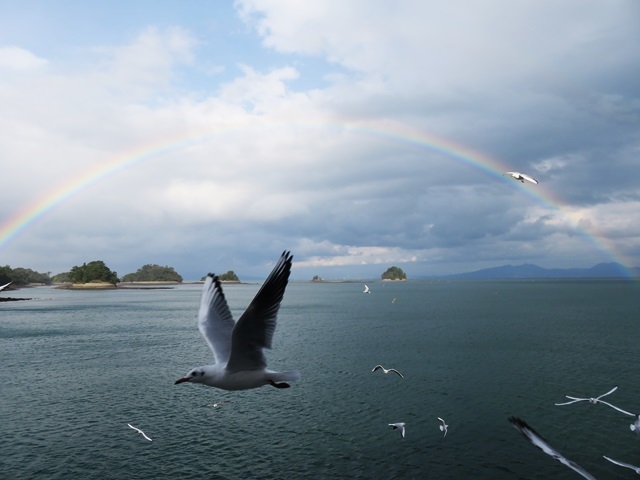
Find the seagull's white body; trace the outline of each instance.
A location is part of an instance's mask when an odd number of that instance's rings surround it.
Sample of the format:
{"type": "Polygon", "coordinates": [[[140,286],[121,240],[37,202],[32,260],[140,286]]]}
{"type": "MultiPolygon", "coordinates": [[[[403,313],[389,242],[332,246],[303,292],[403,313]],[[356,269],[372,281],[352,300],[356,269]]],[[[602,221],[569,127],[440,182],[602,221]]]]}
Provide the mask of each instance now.
{"type": "Polygon", "coordinates": [[[395,369],[391,368],[390,369],[386,369],[381,365],[377,365],[370,371],[374,372],[380,369],[386,374],[393,372],[395,373],[402,378],[404,378],[404,377],[400,372],[395,369]]]}
{"type": "Polygon", "coordinates": [[[242,390],[256,388],[269,384],[279,388],[289,388],[287,381],[297,380],[300,376],[298,371],[280,372],[267,369],[263,348],[270,348],[276,325],[277,315],[290,274],[292,257],[288,252],[283,252],[282,256],[267,279],[236,324],[233,318],[223,293],[219,278],[210,273],[204,282],[199,313],[199,328],[213,352],[216,364],[194,368],[184,377],[176,381],[176,384],[185,382],[198,383],[227,390],[242,390]]]}
{"type": "Polygon", "coordinates": [[[143,437],[149,441],[152,441],[152,439],[147,436],[141,429],[135,427],[130,424],[127,424],[129,427],[135,430],[143,436],[143,437]]]}
{"type": "Polygon", "coordinates": [[[439,426],[440,431],[444,432],[443,438],[444,437],[446,437],[448,429],[448,425],[445,422],[443,418],[437,417],[438,419],[441,423],[439,426]]]}
{"type": "Polygon", "coordinates": [[[363,293],[369,293],[370,295],[370,290],[368,286],[365,283],[363,293]]]}
{"type": "Polygon", "coordinates": [[[538,184],[538,181],[531,177],[531,176],[518,172],[506,172],[502,175],[508,175],[517,180],[518,180],[522,183],[524,183],[524,179],[534,184],[538,184]]]}
{"type": "Polygon", "coordinates": [[[14,282],[12,281],[4,285],[0,286],[0,291],[4,290],[8,287],[14,282]]]}
{"type": "Polygon", "coordinates": [[[390,423],[389,426],[391,426],[393,430],[398,429],[399,429],[402,437],[405,438],[405,422],[399,422],[395,423],[390,423]]]}
{"type": "Polygon", "coordinates": [[[630,416],[635,416],[633,414],[613,405],[613,404],[600,399],[616,391],[618,387],[616,386],[609,391],[597,397],[585,398],[574,397],[566,395],[564,396],[572,401],[561,403],[555,403],[556,406],[560,406],[572,404],[577,402],[586,401],[593,405],[600,403],[604,404],[620,412],[630,416]]]}
{"type": "Polygon", "coordinates": [[[510,417],[509,420],[516,430],[520,431],[527,440],[534,445],[539,448],[544,452],[581,475],[585,478],[592,480],[596,480],[595,478],[581,467],[563,456],[552,447],[532,428],[522,420],[514,417],[510,417]]]}
{"type": "Polygon", "coordinates": [[[603,457],[612,463],[616,464],[620,466],[628,468],[633,470],[638,474],[640,474],[640,468],[633,465],[615,460],[603,455],[603,457]]]}

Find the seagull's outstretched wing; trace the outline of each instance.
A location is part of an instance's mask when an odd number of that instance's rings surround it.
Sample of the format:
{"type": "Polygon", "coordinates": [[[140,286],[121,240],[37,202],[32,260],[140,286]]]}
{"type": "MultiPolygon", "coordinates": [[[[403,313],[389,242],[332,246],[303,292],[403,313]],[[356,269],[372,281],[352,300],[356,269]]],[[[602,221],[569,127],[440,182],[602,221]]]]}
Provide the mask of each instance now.
{"type": "Polygon", "coordinates": [[[0,291],[1,291],[5,289],[13,283],[13,281],[10,281],[10,282],[4,285],[0,286],[0,291]]]}
{"type": "Polygon", "coordinates": [[[538,181],[532,177],[528,175],[520,173],[521,177],[530,182],[536,184],[538,184],[538,181]]]}
{"type": "Polygon", "coordinates": [[[214,354],[216,363],[225,363],[229,361],[231,350],[231,344],[232,334],[235,323],[222,290],[219,278],[213,274],[209,274],[206,279],[203,288],[199,313],[199,330],[205,338],[214,354]]]}
{"type": "Polygon", "coordinates": [[[595,478],[581,467],[574,462],[567,459],[558,452],[552,447],[531,427],[527,423],[520,419],[515,417],[509,417],[509,420],[516,430],[520,431],[527,440],[534,445],[539,448],[545,453],[551,456],[555,459],[578,473],[584,477],[591,480],[595,480],[595,478]]]}
{"type": "Polygon", "coordinates": [[[616,464],[623,467],[629,468],[633,470],[637,473],[640,474],[640,468],[637,467],[633,465],[615,460],[603,455],[603,457],[612,463],[616,464]]]}
{"type": "Polygon", "coordinates": [[[380,369],[383,369],[384,371],[384,367],[381,366],[381,365],[377,365],[370,371],[374,372],[380,369]]]}
{"type": "Polygon", "coordinates": [[[588,399],[584,398],[578,398],[567,396],[565,397],[568,398],[572,399],[571,401],[563,403],[556,403],[553,405],[560,406],[571,404],[582,401],[588,401],[588,399]]]}
{"type": "Polygon", "coordinates": [[[611,403],[602,400],[598,400],[598,403],[602,403],[620,412],[630,416],[635,416],[634,414],[624,410],[611,404],[611,403]]]}
{"type": "Polygon", "coordinates": [[[404,377],[400,372],[393,368],[392,368],[387,371],[389,372],[393,372],[395,373],[402,378],[404,378],[404,377]]]}
{"type": "Polygon", "coordinates": [[[271,348],[271,344],[276,325],[277,315],[288,281],[292,264],[292,256],[289,252],[285,251],[249,306],[238,321],[232,335],[232,347],[227,369],[231,371],[259,369],[267,367],[262,348],[271,348]]]}

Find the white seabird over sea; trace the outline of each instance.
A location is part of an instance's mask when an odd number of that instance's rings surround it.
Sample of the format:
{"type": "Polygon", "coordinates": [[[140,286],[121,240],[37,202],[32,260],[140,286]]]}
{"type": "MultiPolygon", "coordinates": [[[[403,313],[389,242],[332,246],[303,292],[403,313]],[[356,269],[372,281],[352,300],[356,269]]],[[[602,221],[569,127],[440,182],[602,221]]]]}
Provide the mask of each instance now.
{"type": "Polygon", "coordinates": [[[595,477],[590,474],[585,470],[574,462],[567,459],[558,452],[531,427],[527,423],[520,419],[515,417],[509,417],[509,420],[516,430],[520,431],[525,438],[531,443],[561,463],[567,466],[589,480],[596,480],[595,477]]]}
{"type": "Polygon", "coordinates": [[[617,390],[618,386],[614,386],[611,390],[597,397],[593,398],[580,398],[566,395],[564,396],[572,401],[561,403],[555,403],[556,406],[562,406],[572,404],[577,402],[586,401],[593,405],[600,403],[604,404],[620,412],[630,416],[635,416],[633,414],[613,405],[612,404],[601,399],[605,396],[609,395],[617,390]]]}
{"type": "Polygon", "coordinates": [[[445,422],[441,417],[437,417],[438,419],[442,424],[440,425],[439,426],[440,431],[444,432],[443,438],[444,437],[446,437],[448,429],[448,425],[445,422]]]}
{"type": "Polygon", "coordinates": [[[386,369],[381,365],[377,365],[370,371],[374,372],[380,369],[386,374],[393,372],[400,376],[401,378],[405,378],[404,377],[400,372],[393,368],[387,369],[386,369]]]}
{"type": "Polygon", "coordinates": [[[387,424],[392,427],[392,431],[393,430],[399,429],[402,437],[404,438],[405,436],[405,422],[396,422],[398,423],[393,423],[387,424]]]}
{"type": "Polygon", "coordinates": [[[262,349],[270,348],[276,325],[277,315],[288,281],[292,264],[292,255],[285,251],[247,309],[236,323],[227,304],[218,275],[209,274],[204,282],[199,313],[199,328],[214,354],[215,364],[196,367],[174,383],[177,384],[185,382],[198,383],[227,390],[240,390],[257,388],[268,384],[278,388],[287,388],[291,385],[285,382],[298,380],[300,375],[298,371],[280,372],[266,369],[267,362],[262,349]]]}
{"type": "Polygon", "coordinates": [[[521,181],[519,182],[524,183],[524,179],[532,183],[537,184],[539,182],[532,177],[528,175],[518,172],[506,172],[502,174],[504,175],[508,175],[515,179],[521,181]]]}
{"type": "Polygon", "coordinates": [[[129,427],[135,430],[143,436],[143,437],[149,441],[152,441],[152,439],[147,436],[141,429],[135,427],[130,424],[127,424],[129,427]]]}
{"type": "Polygon", "coordinates": [[[370,295],[370,290],[368,286],[365,283],[363,293],[369,293],[370,295]]]}
{"type": "Polygon", "coordinates": [[[4,285],[0,286],[0,291],[2,291],[6,289],[8,287],[14,282],[12,281],[10,281],[10,282],[4,285]]]}

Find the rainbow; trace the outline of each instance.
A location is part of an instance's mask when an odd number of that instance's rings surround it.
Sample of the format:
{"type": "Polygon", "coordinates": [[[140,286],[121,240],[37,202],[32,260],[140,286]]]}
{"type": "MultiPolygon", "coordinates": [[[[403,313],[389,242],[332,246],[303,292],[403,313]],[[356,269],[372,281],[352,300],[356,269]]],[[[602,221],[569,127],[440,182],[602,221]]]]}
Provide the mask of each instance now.
{"type": "MultiPolygon", "coordinates": [[[[380,125],[361,122],[330,124],[271,123],[267,124],[257,122],[227,127],[217,131],[183,133],[135,147],[98,164],[63,182],[24,206],[0,225],[0,251],[5,248],[18,236],[53,210],[92,186],[109,178],[135,165],[193,145],[219,140],[227,136],[238,134],[245,135],[252,130],[277,129],[316,129],[356,135],[367,136],[407,145],[437,153],[490,176],[503,179],[502,173],[510,168],[497,160],[477,151],[447,139],[401,124],[390,124],[380,125]]],[[[506,179],[514,188],[518,188],[543,207],[557,212],[567,218],[562,209],[562,203],[540,185],[535,188],[520,189],[519,184],[506,179]]],[[[588,231],[583,227],[575,227],[578,232],[594,247],[607,258],[624,265],[621,255],[617,255],[605,245],[606,239],[594,231],[588,231]]],[[[628,276],[633,276],[628,270],[628,276]]]]}

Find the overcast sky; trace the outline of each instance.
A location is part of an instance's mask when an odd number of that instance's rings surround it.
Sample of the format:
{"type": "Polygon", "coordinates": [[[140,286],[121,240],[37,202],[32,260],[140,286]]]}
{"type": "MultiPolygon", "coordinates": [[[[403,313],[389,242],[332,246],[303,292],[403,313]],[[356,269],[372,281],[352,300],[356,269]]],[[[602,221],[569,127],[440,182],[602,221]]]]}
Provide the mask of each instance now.
{"type": "Polygon", "coordinates": [[[401,266],[410,277],[456,273],[507,264],[533,263],[548,268],[588,267],[600,262],[618,261],[640,267],[640,2],[634,0],[496,0],[412,1],[360,0],[308,2],[277,0],[224,2],[149,0],[103,2],[27,0],[0,3],[0,228],[0,264],[58,273],[93,260],[102,260],[121,276],[150,263],[173,266],[187,281],[232,269],[242,278],[263,278],[285,248],[294,252],[293,279],[377,278],[389,265],[401,266]],[[500,176],[504,170],[522,171],[540,180],[539,186],[500,176]],[[21,216],[35,218],[13,236],[11,222],[21,216]],[[39,217],[27,209],[42,203],[39,217]]]}

